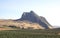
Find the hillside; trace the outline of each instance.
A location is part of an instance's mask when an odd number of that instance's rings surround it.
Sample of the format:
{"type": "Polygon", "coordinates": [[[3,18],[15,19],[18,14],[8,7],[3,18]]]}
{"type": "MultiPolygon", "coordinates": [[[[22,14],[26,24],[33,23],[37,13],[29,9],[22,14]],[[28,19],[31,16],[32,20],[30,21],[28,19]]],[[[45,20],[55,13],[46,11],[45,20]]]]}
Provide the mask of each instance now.
{"type": "Polygon", "coordinates": [[[0,25],[1,29],[3,27],[8,27],[11,28],[9,27],[13,28],[26,29],[52,29],[53,28],[52,25],[49,24],[44,17],[40,16],[38,16],[35,12],[31,11],[29,12],[25,12],[23,13],[21,18],[20,19],[12,20],[11,19],[5,20],[0,20],[0,25]]]}
{"type": "Polygon", "coordinates": [[[27,21],[18,21],[20,22],[11,20],[9,21],[10,20],[6,20],[4,21],[0,21],[0,27],[14,27],[12,28],[16,27],[14,28],[26,29],[45,29],[45,28],[36,23],[32,23],[27,21]]]}

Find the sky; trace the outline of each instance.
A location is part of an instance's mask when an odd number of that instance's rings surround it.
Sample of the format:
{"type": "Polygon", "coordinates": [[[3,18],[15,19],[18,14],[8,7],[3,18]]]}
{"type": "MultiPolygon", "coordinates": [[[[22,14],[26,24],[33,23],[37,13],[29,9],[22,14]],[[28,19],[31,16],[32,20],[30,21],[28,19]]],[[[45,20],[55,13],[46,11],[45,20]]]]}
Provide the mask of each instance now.
{"type": "Polygon", "coordinates": [[[60,28],[60,0],[0,0],[0,19],[18,19],[22,17],[20,16],[24,13],[22,12],[30,12],[32,9],[37,15],[45,17],[48,22],[53,26],[59,26],[60,28]]]}

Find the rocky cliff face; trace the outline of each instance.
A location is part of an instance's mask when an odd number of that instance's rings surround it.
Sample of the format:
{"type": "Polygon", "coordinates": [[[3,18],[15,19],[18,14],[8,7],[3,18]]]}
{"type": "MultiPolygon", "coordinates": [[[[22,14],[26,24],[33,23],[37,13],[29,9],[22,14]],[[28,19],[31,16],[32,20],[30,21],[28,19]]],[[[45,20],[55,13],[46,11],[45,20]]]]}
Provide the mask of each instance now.
{"type": "Polygon", "coordinates": [[[19,21],[19,20],[22,21],[28,21],[33,23],[37,23],[38,24],[46,29],[49,29],[53,27],[48,23],[44,17],[40,16],[39,16],[32,11],[28,12],[25,12],[23,13],[21,18],[16,20],[19,21]]]}

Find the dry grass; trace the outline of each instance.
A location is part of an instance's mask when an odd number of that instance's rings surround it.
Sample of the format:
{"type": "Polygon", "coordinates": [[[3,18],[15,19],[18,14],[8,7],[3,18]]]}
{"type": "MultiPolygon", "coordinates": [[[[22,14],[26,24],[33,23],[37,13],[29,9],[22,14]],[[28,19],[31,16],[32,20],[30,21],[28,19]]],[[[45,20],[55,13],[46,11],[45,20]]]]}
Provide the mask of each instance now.
{"type": "Polygon", "coordinates": [[[5,30],[16,30],[18,29],[8,28],[0,28],[0,31],[5,30]]]}
{"type": "Polygon", "coordinates": [[[21,21],[17,22],[19,21],[7,20],[0,20],[0,27],[5,26],[15,26],[20,28],[29,29],[45,29],[45,28],[38,24],[37,23],[33,23],[25,21],[21,21]]]}

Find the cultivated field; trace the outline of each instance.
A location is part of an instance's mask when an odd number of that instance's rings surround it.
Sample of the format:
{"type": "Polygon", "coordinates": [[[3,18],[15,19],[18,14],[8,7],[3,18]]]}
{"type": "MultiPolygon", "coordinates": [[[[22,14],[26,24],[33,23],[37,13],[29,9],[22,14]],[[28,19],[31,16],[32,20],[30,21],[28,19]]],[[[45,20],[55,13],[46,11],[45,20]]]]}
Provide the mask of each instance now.
{"type": "Polygon", "coordinates": [[[47,30],[25,30],[27,29],[23,30],[25,29],[22,29],[18,30],[7,30],[3,31],[5,30],[0,31],[0,38],[60,38],[60,30],[59,29],[47,30]]]}

